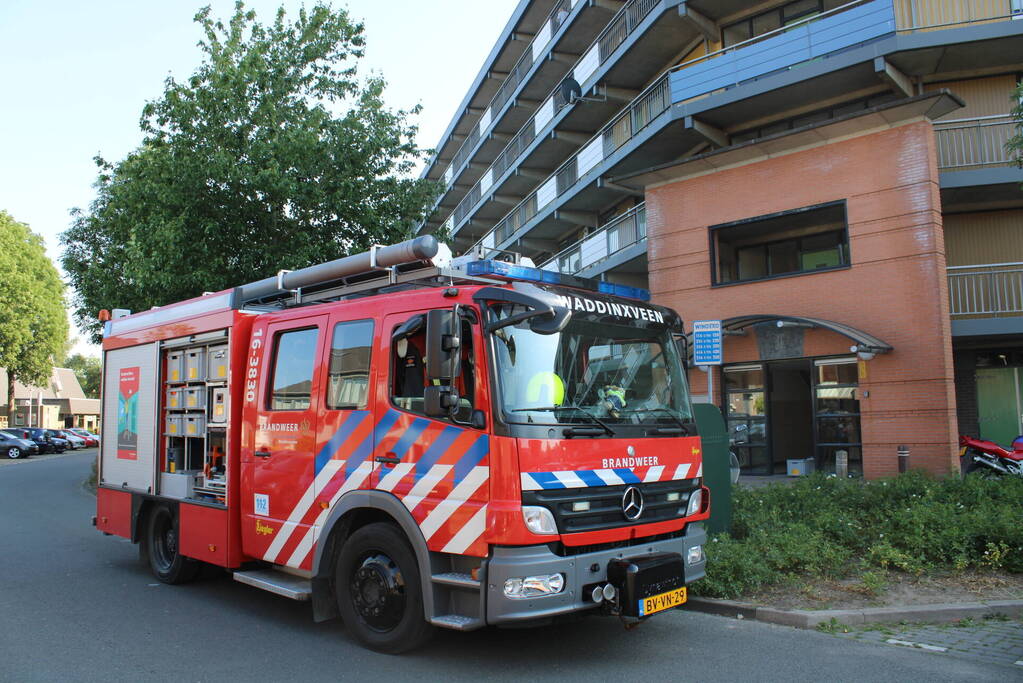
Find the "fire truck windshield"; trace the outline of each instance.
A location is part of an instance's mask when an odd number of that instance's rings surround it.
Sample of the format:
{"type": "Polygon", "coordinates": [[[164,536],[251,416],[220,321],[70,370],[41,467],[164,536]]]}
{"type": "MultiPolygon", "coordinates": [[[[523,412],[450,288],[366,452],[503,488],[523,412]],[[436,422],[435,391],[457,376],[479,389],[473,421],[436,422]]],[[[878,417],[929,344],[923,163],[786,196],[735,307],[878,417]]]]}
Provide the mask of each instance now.
{"type": "MultiPolygon", "coordinates": [[[[576,312],[563,330],[553,334],[540,334],[531,330],[528,321],[502,327],[493,332],[501,404],[507,422],[529,424],[593,424],[613,430],[615,425],[655,425],[685,429],[693,419],[688,389],[676,346],[667,327],[654,321],[642,320],[613,322],[609,317],[593,313],[576,312]]],[[[500,304],[491,306],[491,313],[499,320],[524,309],[519,306],[500,304]]]]}

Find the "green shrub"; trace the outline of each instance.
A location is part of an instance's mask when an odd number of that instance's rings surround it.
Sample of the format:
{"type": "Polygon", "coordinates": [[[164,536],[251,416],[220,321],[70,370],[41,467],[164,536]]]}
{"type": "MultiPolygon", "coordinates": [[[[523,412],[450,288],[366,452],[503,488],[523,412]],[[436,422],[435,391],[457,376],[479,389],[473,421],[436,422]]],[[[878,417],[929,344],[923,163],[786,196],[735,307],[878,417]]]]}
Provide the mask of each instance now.
{"type": "MultiPolygon", "coordinates": [[[[935,479],[916,471],[888,479],[868,482],[815,475],[795,482],[754,489],[737,488],[733,492],[733,532],[716,536],[707,544],[708,576],[693,587],[695,593],[714,597],[735,598],[793,576],[844,577],[858,571],[880,576],[875,570],[893,569],[917,574],[936,569],[961,570],[969,568],[992,569],[1023,573],[1023,480],[1016,478],[986,479],[978,477],[935,479]]],[[[871,579],[870,585],[880,590],[881,583],[871,579]]]]}

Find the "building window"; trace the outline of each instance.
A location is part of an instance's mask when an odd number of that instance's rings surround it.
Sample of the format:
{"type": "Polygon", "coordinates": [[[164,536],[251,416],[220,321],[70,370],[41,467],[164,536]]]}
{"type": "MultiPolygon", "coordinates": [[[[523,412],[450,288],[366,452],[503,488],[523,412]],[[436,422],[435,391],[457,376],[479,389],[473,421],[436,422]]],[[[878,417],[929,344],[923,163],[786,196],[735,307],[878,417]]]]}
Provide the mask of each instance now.
{"type": "Polygon", "coordinates": [[[713,284],[718,285],[759,280],[775,277],[847,267],[850,263],[846,219],[845,201],[840,201],[710,227],[713,274],[713,284]]]}
{"type": "Polygon", "coordinates": [[[819,470],[830,473],[835,471],[836,456],[841,451],[846,454],[849,475],[862,476],[862,441],[860,427],[860,409],[858,397],[858,365],[855,358],[816,360],[815,405],[816,424],[817,464],[819,470]]]}
{"type": "Polygon", "coordinates": [[[340,323],[335,326],[332,341],[326,403],[328,409],[366,409],[367,403],[371,351],[373,336],[373,321],[360,321],[340,323]]]}
{"type": "Polygon", "coordinates": [[[272,390],[270,410],[307,410],[310,405],[313,370],[317,344],[317,327],[286,332],[278,335],[276,340],[272,382],[272,390]]]}
{"type": "Polygon", "coordinates": [[[781,28],[837,7],[843,4],[848,0],[793,0],[770,10],[750,16],[727,26],[722,29],[724,46],[727,47],[781,28]]]}

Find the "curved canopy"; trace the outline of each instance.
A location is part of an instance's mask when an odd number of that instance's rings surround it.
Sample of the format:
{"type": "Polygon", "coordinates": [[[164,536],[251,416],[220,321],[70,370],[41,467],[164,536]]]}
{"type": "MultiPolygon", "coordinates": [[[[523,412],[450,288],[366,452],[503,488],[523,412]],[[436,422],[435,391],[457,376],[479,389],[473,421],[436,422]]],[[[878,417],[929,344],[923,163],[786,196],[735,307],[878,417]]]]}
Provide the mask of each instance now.
{"type": "Polygon", "coordinates": [[[738,316],[722,320],[722,330],[738,331],[757,324],[766,323],[775,323],[785,327],[787,323],[795,326],[826,329],[846,337],[853,341],[860,351],[877,354],[891,352],[893,347],[889,344],[876,337],[851,326],[822,319],[785,315],[759,314],[753,315],[738,316]]]}

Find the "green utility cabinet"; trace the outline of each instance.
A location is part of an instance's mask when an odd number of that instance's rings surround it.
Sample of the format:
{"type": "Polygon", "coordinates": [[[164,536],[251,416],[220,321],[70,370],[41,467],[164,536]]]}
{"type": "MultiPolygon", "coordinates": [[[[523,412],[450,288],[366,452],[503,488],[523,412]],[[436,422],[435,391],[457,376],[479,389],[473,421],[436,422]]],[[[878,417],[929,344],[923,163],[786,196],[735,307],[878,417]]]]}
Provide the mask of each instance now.
{"type": "Polygon", "coordinates": [[[728,436],[725,422],[718,407],[707,403],[696,403],[694,407],[695,417],[702,445],[703,469],[704,484],[708,487],[711,493],[711,514],[707,524],[708,533],[713,533],[730,530],[732,517],[731,480],[731,466],[728,436]]]}

